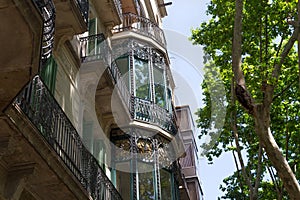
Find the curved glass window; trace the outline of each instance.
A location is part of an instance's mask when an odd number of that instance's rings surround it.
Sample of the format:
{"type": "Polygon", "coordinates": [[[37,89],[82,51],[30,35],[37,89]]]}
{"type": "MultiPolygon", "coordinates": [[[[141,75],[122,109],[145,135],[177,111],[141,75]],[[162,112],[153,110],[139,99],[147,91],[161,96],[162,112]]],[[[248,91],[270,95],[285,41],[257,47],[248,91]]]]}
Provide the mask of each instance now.
{"type": "Polygon", "coordinates": [[[160,173],[161,191],[161,199],[166,200],[172,200],[172,180],[171,173],[165,169],[160,169],[160,173]]]}
{"type": "Polygon", "coordinates": [[[149,67],[148,62],[147,60],[143,60],[135,57],[134,59],[135,73],[135,88],[136,88],[135,92],[135,96],[139,98],[147,100],[151,100],[151,93],[150,82],[149,67]]]}
{"type": "Polygon", "coordinates": [[[161,107],[165,107],[166,106],[165,93],[165,84],[164,71],[162,67],[163,66],[157,65],[159,64],[154,64],[153,67],[154,84],[155,98],[155,103],[161,106],[161,107]]]}
{"type": "Polygon", "coordinates": [[[121,57],[117,59],[115,60],[117,61],[115,61],[120,72],[122,77],[121,78],[124,82],[128,90],[130,89],[130,84],[129,67],[129,61],[128,56],[124,56],[126,57],[121,57]]]}
{"type": "MultiPolygon", "coordinates": [[[[128,172],[116,170],[116,187],[118,191],[121,195],[123,199],[124,200],[131,200],[131,174],[128,172]]],[[[130,169],[130,162],[118,162],[120,163],[116,163],[116,169],[130,169]]]]}
{"type": "Polygon", "coordinates": [[[149,164],[142,162],[138,162],[138,175],[139,193],[139,199],[142,200],[153,200],[155,199],[154,174],[154,169],[153,164],[149,164]]]}

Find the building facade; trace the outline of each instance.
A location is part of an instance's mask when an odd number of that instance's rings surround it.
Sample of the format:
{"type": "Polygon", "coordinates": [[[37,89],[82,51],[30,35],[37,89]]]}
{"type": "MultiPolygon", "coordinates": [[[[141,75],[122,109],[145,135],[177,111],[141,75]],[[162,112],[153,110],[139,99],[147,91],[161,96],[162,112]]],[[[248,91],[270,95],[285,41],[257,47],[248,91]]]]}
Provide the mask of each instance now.
{"type": "Polygon", "coordinates": [[[68,0],[5,0],[0,2],[1,40],[0,68],[1,72],[1,92],[0,167],[0,199],[135,199],[160,199],[165,200],[190,199],[180,165],[179,158],[185,155],[183,141],[179,131],[173,101],[174,82],[170,70],[165,38],[161,26],[161,19],[167,15],[165,2],[161,0],[68,0]]]}
{"type": "Polygon", "coordinates": [[[186,153],[185,157],[180,158],[181,171],[186,181],[186,186],[189,192],[190,200],[204,200],[203,191],[201,185],[199,173],[199,161],[197,143],[195,137],[196,131],[193,118],[189,106],[185,105],[186,106],[177,106],[176,109],[177,116],[180,129],[179,133],[181,134],[183,139],[185,151],[186,153]]]}

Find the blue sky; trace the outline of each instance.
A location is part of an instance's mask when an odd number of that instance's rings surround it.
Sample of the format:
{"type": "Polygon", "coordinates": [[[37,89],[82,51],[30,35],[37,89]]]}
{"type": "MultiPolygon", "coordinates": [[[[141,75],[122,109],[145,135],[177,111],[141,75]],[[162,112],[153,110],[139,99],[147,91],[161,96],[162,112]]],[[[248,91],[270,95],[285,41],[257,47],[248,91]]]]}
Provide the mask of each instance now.
{"type": "MultiPolygon", "coordinates": [[[[199,26],[201,22],[208,20],[209,18],[205,13],[209,0],[191,0],[187,1],[179,0],[172,0],[173,4],[167,7],[168,15],[163,21],[163,26],[166,31],[166,35],[168,44],[168,49],[170,56],[171,66],[175,81],[176,86],[175,91],[175,100],[177,105],[184,104],[190,104],[191,106],[192,113],[196,111],[196,108],[201,106],[201,89],[200,85],[203,79],[203,74],[201,68],[203,67],[202,50],[199,46],[193,47],[188,39],[191,35],[191,29],[199,26]],[[180,43],[181,47],[177,50],[175,43],[180,43]],[[184,94],[187,90],[190,95],[184,94]],[[171,38],[176,36],[177,40],[171,38]],[[199,55],[192,55],[196,52],[199,55]]],[[[214,165],[208,165],[205,158],[200,159],[199,172],[205,197],[206,200],[214,200],[223,193],[219,190],[219,186],[224,178],[232,174],[235,168],[231,153],[226,153],[219,158],[214,160],[214,165]]]]}

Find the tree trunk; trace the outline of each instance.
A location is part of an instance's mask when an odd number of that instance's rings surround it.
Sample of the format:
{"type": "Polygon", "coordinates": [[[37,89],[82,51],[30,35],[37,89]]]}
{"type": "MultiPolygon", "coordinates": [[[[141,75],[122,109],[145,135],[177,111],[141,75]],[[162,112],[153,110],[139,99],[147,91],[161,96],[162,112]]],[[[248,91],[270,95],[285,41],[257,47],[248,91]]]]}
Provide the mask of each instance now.
{"type": "Polygon", "coordinates": [[[263,145],[264,148],[272,164],[275,168],[280,178],[283,182],[285,188],[289,195],[290,199],[296,200],[300,200],[300,189],[299,184],[287,161],[280,150],[271,132],[270,127],[270,109],[262,104],[255,106],[254,113],[255,125],[255,129],[258,136],[263,145]]]}
{"type": "MultiPolygon", "coordinates": [[[[274,94],[275,82],[271,85],[267,85],[265,95],[262,104],[256,104],[247,88],[243,72],[241,67],[242,49],[242,28],[243,0],[235,0],[235,9],[234,30],[232,50],[232,69],[236,83],[236,95],[238,100],[245,109],[254,117],[255,123],[255,130],[268,156],[272,164],[275,168],[284,185],[285,188],[289,195],[290,199],[296,200],[300,200],[300,189],[299,184],[294,175],[287,161],[280,150],[270,130],[270,110],[274,94]]],[[[272,74],[272,76],[277,82],[280,74],[281,67],[290,50],[293,46],[298,37],[299,31],[299,27],[296,27],[292,35],[281,54],[280,62],[275,65],[272,74]]],[[[298,5],[300,8],[300,4],[298,1],[298,5]]]]}

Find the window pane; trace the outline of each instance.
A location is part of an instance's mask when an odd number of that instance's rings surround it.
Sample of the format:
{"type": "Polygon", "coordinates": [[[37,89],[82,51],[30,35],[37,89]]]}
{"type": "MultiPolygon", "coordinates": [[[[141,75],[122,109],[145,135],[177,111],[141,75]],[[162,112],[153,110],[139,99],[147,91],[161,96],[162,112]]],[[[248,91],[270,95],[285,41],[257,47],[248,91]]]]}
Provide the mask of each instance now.
{"type": "MultiPolygon", "coordinates": [[[[130,196],[131,192],[131,184],[130,173],[122,171],[118,171],[118,170],[116,172],[116,187],[121,195],[123,199],[124,200],[130,200],[131,198],[130,196]]],[[[116,169],[124,169],[130,169],[130,163],[128,162],[123,162],[121,163],[117,163],[116,165],[116,169]]]]}
{"type": "Polygon", "coordinates": [[[164,169],[162,169],[160,170],[161,184],[161,199],[166,200],[171,200],[172,198],[172,192],[171,188],[172,186],[171,177],[171,173],[164,169]]]}
{"type": "Polygon", "coordinates": [[[139,162],[138,164],[138,168],[139,172],[144,172],[138,174],[139,180],[139,188],[140,200],[153,200],[155,199],[154,186],[154,178],[153,165],[150,165],[145,163],[139,162]]]}
{"type": "Polygon", "coordinates": [[[159,67],[160,66],[154,65],[153,71],[154,77],[154,82],[155,96],[155,100],[156,104],[161,105],[159,106],[164,107],[166,106],[165,95],[165,87],[164,74],[164,70],[159,67]]]}
{"type": "Polygon", "coordinates": [[[150,85],[149,70],[148,61],[143,60],[136,58],[134,63],[135,65],[135,78],[136,96],[142,99],[150,100],[150,85]]]}
{"type": "Polygon", "coordinates": [[[125,84],[128,90],[129,90],[129,86],[130,82],[129,77],[129,70],[128,57],[126,56],[127,57],[123,57],[116,59],[116,63],[120,72],[122,77],[121,77],[125,84]]]}
{"type": "MultiPolygon", "coordinates": [[[[91,35],[95,35],[97,31],[97,27],[96,18],[92,18],[94,19],[90,19],[88,24],[89,28],[88,32],[90,32],[87,34],[91,35]]],[[[93,40],[89,40],[88,43],[88,55],[95,55],[96,53],[96,49],[97,39],[93,40]]]]}
{"type": "Polygon", "coordinates": [[[96,34],[96,18],[92,18],[94,19],[90,19],[88,23],[89,28],[88,26],[89,30],[87,31],[89,31],[89,35],[93,35],[96,34]]]}

